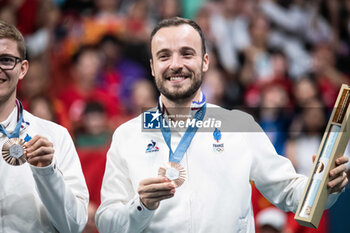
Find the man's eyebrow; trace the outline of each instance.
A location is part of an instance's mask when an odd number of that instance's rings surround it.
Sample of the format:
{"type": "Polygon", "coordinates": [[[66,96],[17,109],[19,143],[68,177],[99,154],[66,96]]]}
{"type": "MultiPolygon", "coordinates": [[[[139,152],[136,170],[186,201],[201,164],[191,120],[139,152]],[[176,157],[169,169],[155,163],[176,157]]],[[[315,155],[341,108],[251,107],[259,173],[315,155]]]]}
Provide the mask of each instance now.
{"type": "Polygon", "coordinates": [[[0,54],[0,57],[7,56],[18,57],[12,54],[4,53],[5,54],[0,54]]]}
{"type": "MultiPolygon", "coordinates": [[[[196,50],[195,49],[191,47],[185,46],[186,47],[181,47],[180,52],[182,52],[182,53],[186,51],[190,51],[194,53],[195,54],[196,54],[196,50]]],[[[157,52],[156,51],[156,56],[158,56],[162,53],[166,53],[171,51],[168,49],[162,49],[160,50],[157,52]]]]}
{"type": "Polygon", "coordinates": [[[182,47],[180,51],[182,52],[187,51],[191,51],[195,54],[196,54],[196,50],[191,47],[189,47],[185,46],[187,47],[182,47]]]}

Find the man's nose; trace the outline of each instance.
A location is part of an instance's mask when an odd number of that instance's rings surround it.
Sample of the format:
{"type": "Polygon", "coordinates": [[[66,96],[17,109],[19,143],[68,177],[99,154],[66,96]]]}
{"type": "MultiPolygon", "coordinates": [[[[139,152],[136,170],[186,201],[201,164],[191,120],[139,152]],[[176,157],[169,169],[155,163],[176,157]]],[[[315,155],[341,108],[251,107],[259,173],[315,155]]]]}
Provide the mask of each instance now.
{"type": "Polygon", "coordinates": [[[171,64],[170,65],[170,69],[174,70],[178,70],[183,68],[183,62],[181,56],[180,56],[176,54],[172,56],[171,64]]]}

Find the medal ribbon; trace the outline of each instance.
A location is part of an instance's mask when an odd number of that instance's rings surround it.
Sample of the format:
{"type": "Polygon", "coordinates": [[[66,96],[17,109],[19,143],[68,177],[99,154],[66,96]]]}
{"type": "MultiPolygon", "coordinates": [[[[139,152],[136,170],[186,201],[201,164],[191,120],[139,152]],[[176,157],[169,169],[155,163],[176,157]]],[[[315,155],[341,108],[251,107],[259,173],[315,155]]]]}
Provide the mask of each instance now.
{"type": "MultiPolygon", "coordinates": [[[[182,159],[198,129],[196,125],[197,120],[198,121],[203,121],[206,110],[205,96],[203,94],[203,99],[200,103],[194,102],[195,104],[199,104],[204,103],[202,107],[198,110],[194,116],[195,122],[194,127],[190,124],[185,133],[181,139],[174,153],[171,148],[171,131],[169,127],[164,127],[163,124],[167,125],[167,122],[164,120],[162,114],[160,117],[160,126],[163,137],[169,149],[169,162],[174,162],[179,163],[182,159]]],[[[158,107],[160,108],[159,104],[158,107]]]]}
{"type": "Polygon", "coordinates": [[[19,138],[21,126],[21,124],[23,120],[23,109],[22,105],[20,101],[16,100],[16,104],[18,109],[19,109],[19,114],[17,123],[15,128],[12,134],[10,134],[1,124],[0,127],[0,132],[4,134],[9,138],[19,138]]]}

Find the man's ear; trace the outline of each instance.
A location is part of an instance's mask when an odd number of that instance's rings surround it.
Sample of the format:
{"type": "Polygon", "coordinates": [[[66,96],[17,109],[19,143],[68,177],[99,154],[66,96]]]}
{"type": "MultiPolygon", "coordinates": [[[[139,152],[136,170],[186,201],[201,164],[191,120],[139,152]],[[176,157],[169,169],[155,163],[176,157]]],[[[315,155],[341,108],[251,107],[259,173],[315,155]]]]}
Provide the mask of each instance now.
{"type": "Polygon", "coordinates": [[[154,60],[150,59],[150,66],[153,78],[154,77],[155,77],[153,65],[153,61],[154,60]]]}
{"type": "Polygon", "coordinates": [[[209,55],[206,53],[203,58],[203,61],[202,72],[206,72],[208,70],[209,66],[209,55]]]}
{"type": "Polygon", "coordinates": [[[24,78],[29,68],[29,62],[27,60],[23,60],[21,63],[21,71],[18,79],[21,80],[24,78]]]}

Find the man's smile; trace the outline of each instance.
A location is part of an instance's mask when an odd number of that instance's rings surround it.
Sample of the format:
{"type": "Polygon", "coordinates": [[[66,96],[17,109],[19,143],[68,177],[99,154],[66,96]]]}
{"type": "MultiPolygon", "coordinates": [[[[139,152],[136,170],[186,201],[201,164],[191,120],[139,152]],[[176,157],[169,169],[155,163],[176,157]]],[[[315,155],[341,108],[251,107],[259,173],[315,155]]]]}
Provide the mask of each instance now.
{"type": "Polygon", "coordinates": [[[176,74],[166,74],[165,77],[166,80],[171,82],[172,83],[176,83],[176,84],[180,83],[185,80],[191,78],[191,75],[189,74],[183,73],[180,73],[176,74]]]}
{"type": "Polygon", "coordinates": [[[1,84],[7,81],[9,79],[5,78],[0,78],[0,84],[1,84]]]}

